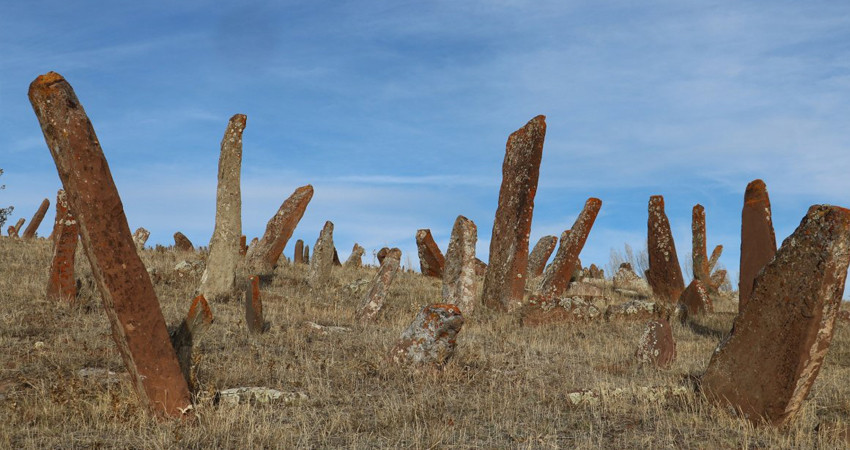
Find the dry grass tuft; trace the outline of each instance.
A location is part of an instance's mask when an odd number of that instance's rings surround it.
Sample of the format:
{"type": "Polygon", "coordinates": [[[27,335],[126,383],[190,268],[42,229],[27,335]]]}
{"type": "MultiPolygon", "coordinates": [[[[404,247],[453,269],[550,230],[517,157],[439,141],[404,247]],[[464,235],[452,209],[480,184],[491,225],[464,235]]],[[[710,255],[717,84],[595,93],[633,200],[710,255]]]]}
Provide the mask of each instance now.
{"type": "MultiPolygon", "coordinates": [[[[570,406],[566,396],[574,390],[689,385],[704,369],[721,335],[729,330],[737,307],[733,295],[715,299],[716,312],[687,327],[674,324],[679,357],[669,372],[634,365],[633,353],[644,323],[561,324],[534,328],[519,327],[517,318],[484,310],[470,316],[458,338],[458,353],[443,371],[413,370],[388,364],[385,355],[422,305],[439,302],[440,280],[399,272],[377,324],[360,325],[353,314],[377,268],[335,268],[330,284],[313,292],[305,283],[307,266],[283,265],[261,289],[269,332],[250,336],[244,322],[244,307],[239,301],[210,304],[216,319],[197,347],[197,417],[191,421],[159,422],[141,410],[127,381],[83,253],[78,254],[77,271],[82,293],[74,307],[45,300],[44,290],[51,254],[51,244],[43,239],[27,242],[3,237],[0,241],[0,418],[0,448],[86,447],[155,448],[352,447],[474,448],[483,447],[554,448],[566,447],[803,448],[844,448],[850,413],[850,329],[840,325],[822,371],[799,420],[790,429],[756,428],[692,393],[665,401],[649,401],[626,397],[609,399],[592,406],[570,406]],[[215,405],[214,392],[241,386],[259,386],[306,394],[306,399],[266,405],[215,405]],[[322,333],[305,325],[307,321],[351,330],[322,333]],[[82,377],[77,373],[84,368],[108,369],[116,374],[82,377]]],[[[177,273],[173,268],[183,260],[203,262],[203,254],[147,249],[141,257],[151,272],[166,320],[173,326],[185,315],[199,281],[201,269],[177,273]]]]}

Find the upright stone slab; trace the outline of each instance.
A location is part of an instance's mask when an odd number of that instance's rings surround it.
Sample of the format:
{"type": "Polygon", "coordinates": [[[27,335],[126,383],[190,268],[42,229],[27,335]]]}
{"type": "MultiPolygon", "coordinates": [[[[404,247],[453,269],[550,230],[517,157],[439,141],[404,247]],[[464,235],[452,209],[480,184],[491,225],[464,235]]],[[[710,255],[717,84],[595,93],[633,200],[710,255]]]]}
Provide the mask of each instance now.
{"type": "Polygon", "coordinates": [[[445,258],[433,238],[429,229],[419,229],[416,234],[416,240],[420,262],[421,273],[426,276],[442,278],[445,265],[445,258]]]}
{"type": "Polygon", "coordinates": [[[397,247],[389,250],[378,272],[370,283],[369,288],[360,305],[357,312],[357,318],[362,322],[372,321],[376,319],[382,308],[390,287],[397,272],[400,265],[401,252],[397,247]]]}
{"type": "Polygon", "coordinates": [[[377,256],[379,266],[383,264],[383,261],[386,256],[389,252],[391,248],[385,247],[383,247],[378,251],[377,256]]]}
{"type": "Polygon", "coordinates": [[[334,247],[333,240],[333,232],[334,226],[332,222],[327,221],[324,226],[314,246],[313,255],[308,276],[308,282],[310,286],[315,288],[324,285],[330,279],[331,271],[333,264],[333,251],[334,247]]]}
{"type": "Polygon", "coordinates": [[[710,282],[710,277],[709,262],[707,252],[705,216],[705,211],[702,205],[698,204],[694,206],[692,213],[692,254],[693,278],[704,284],[710,282]]]}
{"type": "Polygon", "coordinates": [[[669,222],[664,209],[664,200],[661,195],[650,197],[648,212],[648,246],[649,268],[646,272],[646,278],[654,294],[659,300],[674,304],[679,298],[685,287],[669,222]]]}
{"type": "Polygon", "coordinates": [[[345,264],[346,267],[362,267],[362,257],[365,251],[363,247],[355,243],[351,253],[345,264]]]}
{"type": "Polygon", "coordinates": [[[445,268],[443,272],[442,295],[443,303],[456,305],[467,314],[471,314],[475,307],[476,288],[475,284],[476,280],[475,270],[476,258],[477,228],[473,221],[459,214],[454,224],[449,245],[447,249],[445,268]]]}
{"type": "Polygon", "coordinates": [[[304,263],[304,243],[302,239],[298,239],[295,245],[293,259],[293,264],[300,264],[304,263]]]}
{"type": "Polygon", "coordinates": [[[132,237],[134,244],[139,252],[140,251],[143,250],[146,243],[150,235],[149,231],[141,227],[139,227],[134,233],[132,237]]]}
{"type": "Polygon", "coordinates": [[[262,276],[271,275],[287,243],[304,213],[313,195],[313,188],[310,184],[298,188],[281,206],[278,211],[268,222],[264,235],[257,243],[249,248],[246,261],[248,272],[262,276]]]}
{"type": "Polygon", "coordinates": [[[79,229],[77,222],[70,210],[64,189],[57,192],[56,211],[56,217],[52,234],[54,247],[50,273],[46,289],[47,297],[72,303],[76,300],[76,284],[74,272],[75,256],[78,241],[79,229]]]}
{"type": "Polygon", "coordinates": [[[14,225],[12,225],[7,228],[7,233],[9,237],[13,238],[17,238],[19,237],[17,231],[17,230],[14,225]]]}
{"type": "Polygon", "coordinates": [[[683,318],[714,312],[713,304],[708,294],[708,291],[704,283],[697,279],[694,279],[683,292],[678,302],[686,308],[687,314],[683,318]]]}
{"type": "Polygon", "coordinates": [[[528,279],[536,278],[542,275],[548,261],[556,246],[558,241],[558,236],[544,236],[540,238],[529,255],[528,264],[528,279]]]}
{"type": "Polygon", "coordinates": [[[640,338],[636,352],[636,357],[639,363],[652,365],[659,368],[666,369],[670,367],[675,360],[677,355],[675,342],[672,335],[672,329],[667,320],[660,318],[649,321],[644,331],[640,338]]]}
{"type": "Polygon", "coordinates": [[[247,123],[247,115],[235,114],[230,118],[220,145],[220,156],[218,166],[215,225],[209,244],[209,253],[206,266],[201,279],[199,291],[209,300],[218,301],[232,299],[237,292],[236,279],[237,267],[240,261],[245,238],[242,234],[241,203],[241,184],[242,136],[247,123]]]}
{"type": "Polygon", "coordinates": [[[38,77],[30,86],[29,96],[67,195],[69,206],[78,222],[83,245],[99,288],[104,307],[112,327],[112,334],[142,404],[157,414],[181,416],[191,403],[187,384],[182,374],[161,310],[148,274],[138,254],[107,162],[91,124],[71,87],[61,75],[52,72],[38,77]]]}
{"type": "Polygon", "coordinates": [[[528,243],[546,128],[545,116],[539,115],[531,120],[522,128],[511,134],[507,141],[506,152],[502,168],[503,176],[490,244],[488,269],[485,274],[482,301],[488,307],[503,310],[513,310],[521,305],[525,288],[527,271],[528,243]]]}
{"type": "Polygon", "coordinates": [[[456,338],[464,322],[464,318],[457,306],[449,304],[435,304],[424,307],[417,315],[414,320],[402,334],[389,355],[390,360],[398,364],[443,366],[454,354],[456,346],[456,338]]]}
{"type": "Polygon", "coordinates": [[[179,232],[175,232],[173,236],[175,244],[175,249],[179,251],[190,252],[194,251],[194,247],[192,243],[183,233],[178,231],[179,232]]]}
{"type": "Polygon", "coordinates": [[[265,332],[265,324],[259,286],[259,277],[253,275],[249,277],[245,290],[245,312],[246,322],[249,332],[253,334],[259,334],[265,332]]]}
{"type": "Polygon", "coordinates": [[[586,241],[602,203],[598,198],[590,198],[586,202],[582,211],[574,223],[566,239],[562,240],[555,258],[550,266],[546,268],[538,295],[544,298],[558,298],[565,293],[575,270],[581,267],[578,257],[586,241]]]}
{"type": "Polygon", "coordinates": [[[240,236],[240,246],[239,255],[244,258],[246,256],[248,247],[247,244],[247,239],[245,235],[240,236]]]}
{"type": "Polygon", "coordinates": [[[721,342],[714,354],[702,379],[702,389],[708,396],[729,404],[753,422],[763,418],[770,423],[778,425],[789,423],[798,412],[820,369],[832,338],[837,313],[840,308],[850,257],[850,210],[827,205],[816,205],[811,207],[799,226],[784,242],[773,258],[757,276],[751,296],[737,315],[731,334],[721,342]]]}
{"type": "Polygon", "coordinates": [[[310,256],[310,249],[308,245],[304,245],[304,252],[302,260],[304,264],[310,264],[311,259],[310,256]]]}
{"type": "Polygon", "coordinates": [[[22,237],[27,240],[32,239],[35,235],[50,205],[49,200],[45,198],[32,218],[29,224],[25,230],[22,237]]]}
{"type": "Polygon", "coordinates": [[[742,212],[741,245],[739,287],[739,311],[743,310],[753,290],[753,282],[763,267],[773,259],[776,252],[776,241],[772,223],[771,208],[768,194],[765,183],[759,178],[747,184],[742,212]]]}

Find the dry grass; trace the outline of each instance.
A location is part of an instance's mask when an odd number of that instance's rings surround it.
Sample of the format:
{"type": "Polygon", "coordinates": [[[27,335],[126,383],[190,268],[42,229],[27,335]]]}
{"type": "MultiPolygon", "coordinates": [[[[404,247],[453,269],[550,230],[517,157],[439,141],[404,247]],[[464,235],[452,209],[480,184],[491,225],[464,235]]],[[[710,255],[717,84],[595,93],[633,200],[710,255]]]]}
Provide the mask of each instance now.
{"type": "MultiPolygon", "coordinates": [[[[270,284],[263,287],[265,318],[272,324],[269,332],[259,336],[247,335],[242,305],[235,302],[211,304],[217,320],[199,344],[197,415],[192,421],[157,421],[139,408],[129,383],[80,378],[76,373],[87,366],[124,372],[84,256],[78,254],[77,273],[83,281],[79,302],[74,308],[46,300],[43,292],[52,249],[46,239],[30,243],[4,238],[0,240],[0,419],[0,448],[118,447],[123,448],[387,447],[438,448],[514,447],[519,448],[599,447],[616,448],[819,448],[847,447],[838,432],[850,418],[850,329],[839,327],[822,371],[799,420],[789,429],[756,428],[693,394],[664,403],[625,399],[583,407],[569,406],[565,396],[575,389],[632,386],[679,386],[703,371],[720,335],[731,327],[735,303],[718,301],[719,312],[705,318],[694,328],[673,327],[680,355],[670,371],[659,371],[637,366],[631,360],[643,323],[562,324],[535,328],[520,328],[515,318],[484,311],[467,317],[455,358],[441,371],[415,371],[386,364],[385,354],[421,306],[439,301],[439,281],[410,273],[398,274],[383,315],[376,324],[361,327],[351,317],[363,291],[344,287],[374,275],[375,268],[335,269],[333,283],[314,293],[305,284],[306,267],[281,266],[270,284]],[[239,386],[262,386],[307,394],[307,399],[291,404],[223,406],[213,404],[214,391],[239,386]],[[304,321],[351,327],[351,332],[322,335],[305,329],[304,321]]],[[[179,275],[172,268],[183,259],[201,259],[201,255],[149,250],[142,257],[148,267],[156,270],[155,284],[166,320],[173,325],[186,313],[200,274],[179,275]]]]}

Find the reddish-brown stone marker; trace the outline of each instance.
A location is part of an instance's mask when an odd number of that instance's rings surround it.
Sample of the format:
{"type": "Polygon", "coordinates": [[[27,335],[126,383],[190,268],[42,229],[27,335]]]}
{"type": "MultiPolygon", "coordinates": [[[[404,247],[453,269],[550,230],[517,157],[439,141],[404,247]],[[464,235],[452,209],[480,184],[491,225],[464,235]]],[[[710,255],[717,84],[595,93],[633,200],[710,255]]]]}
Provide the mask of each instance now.
{"type": "Polygon", "coordinates": [[[82,243],[90,262],[112,330],[112,334],[142,404],[157,414],[181,416],[191,403],[187,384],[182,374],[149,276],[136,250],[122,205],[104,154],[89,119],[69,83],[59,74],[52,72],[37,78],[29,87],[29,97],[54,160],[68,198],[68,204],[79,224],[82,243]]]}
{"type": "Polygon", "coordinates": [[[245,309],[246,323],[250,332],[254,334],[261,334],[264,330],[264,318],[262,304],[259,287],[259,277],[251,275],[249,278],[245,291],[245,309]]]}
{"type": "Polygon", "coordinates": [[[278,211],[268,222],[264,235],[256,244],[251,246],[248,251],[246,264],[249,272],[262,276],[271,275],[287,243],[304,214],[314,192],[310,184],[296,189],[294,193],[284,201],[278,211]]]}
{"type": "Polygon", "coordinates": [[[650,197],[648,212],[648,245],[649,267],[646,273],[646,278],[650,285],[655,296],[661,301],[672,303],[677,302],[685,288],[683,279],[669,222],[664,209],[664,200],[661,195],[650,197]]]}
{"type": "Polygon", "coordinates": [[[529,256],[528,263],[528,280],[542,275],[548,261],[550,257],[557,245],[558,241],[558,236],[542,236],[533,248],[529,256]]]}
{"type": "Polygon", "coordinates": [[[45,198],[36,212],[33,216],[29,224],[25,230],[22,236],[23,239],[31,239],[35,236],[36,232],[42,221],[50,205],[49,200],[45,198]]]}
{"type": "Polygon", "coordinates": [[[776,252],[776,241],[772,221],[770,201],[765,183],[759,178],[747,184],[742,212],[741,244],[739,289],[739,311],[743,310],[753,290],[753,282],[763,267],[773,259],[776,252]]]}
{"type": "Polygon", "coordinates": [[[295,245],[293,259],[293,264],[302,264],[304,261],[304,243],[302,239],[298,239],[295,245]]]}
{"type": "Polygon", "coordinates": [[[567,238],[560,243],[558,251],[551,265],[545,269],[539,293],[544,298],[556,298],[565,293],[576,268],[581,268],[578,258],[591,230],[602,204],[601,200],[597,198],[591,198],[586,201],[584,208],[574,223],[567,238]]]}
{"type": "Polygon", "coordinates": [[[76,283],[74,271],[75,257],[79,233],[79,227],[76,220],[70,210],[64,189],[57,192],[56,211],[56,217],[52,234],[54,247],[50,273],[46,291],[47,297],[72,303],[76,300],[76,283]]]}
{"type": "Polygon", "coordinates": [[[698,204],[694,206],[692,213],[692,254],[693,278],[704,284],[708,283],[710,280],[709,262],[707,252],[705,216],[705,211],[702,205],[698,204]]]}
{"type": "Polygon", "coordinates": [[[175,244],[175,249],[179,251],[189,252],[194,251],[194,247],[192,243],[183,233],[178,231],[179,232],[175,232],[173,236],[175,244]]]}
{"type": "Polygon", "coordinates": [[[426,276],[442,278],[445,265],[445,258],[435,241],[429,229],[419,229],[416,234],[416,240],[420,262],[421,273],[426,276]]]}

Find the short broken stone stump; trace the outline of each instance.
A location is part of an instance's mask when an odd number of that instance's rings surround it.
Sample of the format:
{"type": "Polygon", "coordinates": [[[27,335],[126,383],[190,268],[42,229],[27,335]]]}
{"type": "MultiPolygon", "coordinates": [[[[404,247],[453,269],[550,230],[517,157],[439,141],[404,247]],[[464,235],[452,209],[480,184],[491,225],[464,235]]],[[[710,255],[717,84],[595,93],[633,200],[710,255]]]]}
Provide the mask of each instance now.
{"type": "Polygon", "coordinates": [[[442,366],[453,356],[456,346],[456,337],[465,321],[459,308],[451,304],[434,304],[425,307],[418,313],[414,320],[402,334],[389,356],[393,362],[401,364],[432,365],[442,366]]]}

